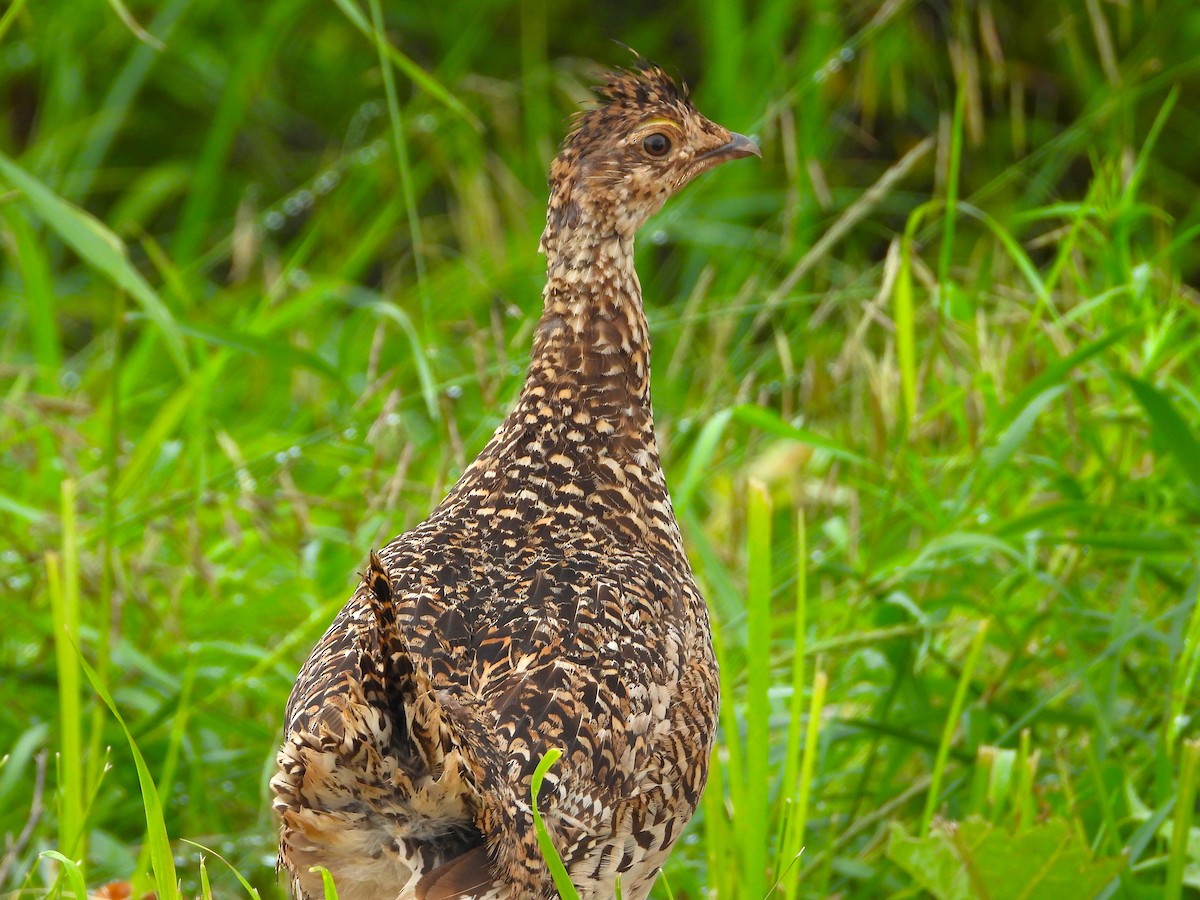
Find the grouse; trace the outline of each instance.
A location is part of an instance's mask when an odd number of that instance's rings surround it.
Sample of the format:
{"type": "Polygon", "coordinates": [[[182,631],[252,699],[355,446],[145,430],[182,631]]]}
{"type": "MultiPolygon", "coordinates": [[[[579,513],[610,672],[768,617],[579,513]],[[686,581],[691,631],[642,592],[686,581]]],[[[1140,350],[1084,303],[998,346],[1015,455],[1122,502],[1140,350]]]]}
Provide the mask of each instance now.
{"type": "Polygon", "coordinates": [[[761,153],[752,141],[706,119],[663,70],[644,60],[611,75],[598,90],[600,102],[580,114],[552,166],[547,221],[539,246],[547,259],[547,279],[528,372],[514,408],[429,518],[371,555],[363,581],[312,651],[291,692],[272,791],[281,826],[279,861],[299,899],[323,897],[318,865],[331,872],[342,900],[555,897],[554,883],[537,843],[530,780],[548,749],[564,754],[545,779],[538,801],[548,832],[581,898],[644,898],[697,805],[705,783],[717,720],[718,677],[708,616],[685,552],[661,467],[650,404],[650,345],[634,258],[634,231],[695,176],[725,161],[761,153]]]}

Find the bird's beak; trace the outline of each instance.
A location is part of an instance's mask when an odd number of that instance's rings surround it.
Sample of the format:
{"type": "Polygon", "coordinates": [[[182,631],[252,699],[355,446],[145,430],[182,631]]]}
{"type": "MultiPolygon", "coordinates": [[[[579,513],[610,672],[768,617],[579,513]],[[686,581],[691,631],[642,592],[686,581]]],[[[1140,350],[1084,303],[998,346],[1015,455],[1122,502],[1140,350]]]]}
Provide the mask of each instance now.
{"type": "Polygon", "coordinates": [[[716,162],[721,162],[744,157],[753,156],[761,158],[761,151],[755,142],[743,135],[736,133],[731,133],[728,142],[700,156],[697,160],[712,160],[716,162]]]}

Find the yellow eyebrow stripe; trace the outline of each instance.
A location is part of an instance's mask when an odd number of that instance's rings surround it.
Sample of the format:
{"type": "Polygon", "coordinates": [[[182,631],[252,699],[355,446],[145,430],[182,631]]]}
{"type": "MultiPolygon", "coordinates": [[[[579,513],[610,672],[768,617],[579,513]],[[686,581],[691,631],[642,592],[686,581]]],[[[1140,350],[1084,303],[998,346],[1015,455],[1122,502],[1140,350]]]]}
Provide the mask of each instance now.
{"type": "Polygon", "coordinates": [[[638,127],[639,132],[647,128],[664,126],[672,129],[677,132],[681,132],[680,126],[674,121],[668,118],[662,117],[654,117],[641,122],[638,127]]]}

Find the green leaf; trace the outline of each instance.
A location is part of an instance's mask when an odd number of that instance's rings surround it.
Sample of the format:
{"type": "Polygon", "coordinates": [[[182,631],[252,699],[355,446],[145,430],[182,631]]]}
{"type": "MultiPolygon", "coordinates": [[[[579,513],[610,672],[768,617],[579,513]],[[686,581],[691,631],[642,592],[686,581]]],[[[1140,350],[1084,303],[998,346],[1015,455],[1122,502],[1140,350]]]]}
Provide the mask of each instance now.
{"type": "Polygon", "coordinates": [[[1175,458],[1193,484],[1200,488],[1200,443],[1183,418],[1175,408],[1169,396],[1164,392],[1145,381],[1124,374],[1121,379],[1128,385],[1149,419],[1153,433],[1175,458]]]}
{"type": "Polygon", "coordinates": [[[989,228],[1007,252],[1016,267],[1026,279],[1030,287],[1036,294],[1042,303],[1050,306],[1051,296],[1036,268],[1016,238],[995,219],[983,210],[961,202],[958,206],[959,211],[975,218],[989,228]]]}
{"type": "Polygon", "coordinates": [[[704,425],[693,447],[682,482],[674,493],[673,501],[679,516],[683,515],[696,488],[711,472],[710,464],[732,414],[732,409],[724,409],[714,413],[704,425]]]}
{"type": "Polygon", "coordinates": [[[752,404],[742,404],[732,408],[732,419],[738,423],[748,425],[766,433],[789,439],[824,451],[837,458],[860,464],[866,464],[866,460],[860,455],[849,450],[839,443],[810,430],[788,423],[772,410],[752,404]]]}
{"type": "Polygon", "coordinates": [[[688,507],[694,492],[711,473],[711,463],[727,427],[731,421],[757,429],[768,434],[799,442],[825,452],[837,458],[862,465],[870,465],[865,458],[847,449],[839,443],[807,429],[789,424],[773,411],[753,404],[741,404],[736,406],[718,410],[705,422],[693,446],[682,481],[673,493],[673,502],[678,515],[682,516],[688,507]]]}
{"type": "Polygon", "coordinates": [[[1011,423],[1039,397],[1056,385],[1061,384],[1073,370],[1088,360],[1141,329],[1141,323],[1135,323],[1109,332],[1102,337],[1077,349],[1048,367],[1044,372],[1024,386],[1012,401],[997,418],[989,430],[989,440],[1001,431],[1010,427],[1011,423]]]}
{"type": "Polygon", "coordinates": [[[919,885],[941,900],[1060,900],[1065,897],[1090,900],[1127,864],[1123,857],[1094,858],[1072,822],[1060,816],[1012,834],[1008,828],[995,825],[977,816],[962,822],[937,821],[926,838],[911,837],[898,822],[891,825],[887,855],[919,885]]]}
{"type": "Polygon", "coordinates": [[[943,565],[938,558],[947,557],[951,563],[972,555],[996,553],[1020,564],[1022,557],[1021,553],[1013,544],[989,534],[963,531],[940,536],[929,541],[916,556],[909,567],[914,571],[933,570],[943,565]]]}
{"type": "Polygon", "coordinates": [[[177,389],[172,396],[161,404],[153,420],[142,433],[134,450],[122,468],[121,475],[116,486],[116,496],[125,497],[137,486],[144,486],[143,479],[162,450],[163,444],[178,427],[190,409],[199,390],[209,377],[206,373],[203,377],[193,377],[177,389]]]}
{"type": "Polygon", "coordinates": [[[13,0],[0,18],[0,40],[3,40],[3,38],[12,24],[18,17],[27,0],[13,0]]]}
{"type": "Polygon", "coordinates": [[[900,823],[891,822],[886,855],[909,875],[915,884],[930,892],[939,900],[972,900],[967,873],[950,844],[942,838],[941,823],[936,823],[933,832],[925,838],[911,836],[900,823]]]}
{"type": "Polygon", "coordinates": [[[85,262],[104,275],[117,287],[129,293],[141,306],[146,315],[159,329],[167,345],[168,350],[180,372],[186,374],[189,369],[182,334],[172,315],[160,297],[129,262],[125,245],[111,230],[87,212],[65,201],[7,157],[0,152],[0,175],[23,195],[30,206],[85,262]]]}
{"type": "Polygon", "coordinates": [[[13,254],[22,278],[22,293],[27,311],[27,319],[35,357],[39,366],[39,378],[46,393],[53,393],[62,365],[62,359],[53,276],[45,248],[21,210],[11,206],[1,212],[7,223],[15,245],[13,254]]]}
{"type": "Polygon", "coordinates": [[[390,319],[401,328],[409,342],[413,361],[416,367],[418,376],[426,406],[431,419],[438,422],[442,417],[437,401],[437,388],[432,369],[416,328],[408,314],[394,304],[386,302],[381,299],[367,303],[366,307],[382,318],[390,319]]]}
{"type": "Polygon", "coordinates": [[[349,389],[338,370],[315,353],[292,345],[281,339],[248,332],[205,325],[185,324],[180,326],[183,334],[216,346],[222,346],[268,360],[289,368],[305,368],[324,377],[344,392],[349,393],[349,389]]]}
{"type": "MultiPolygon", "coordinates": [[[[1034,424],[1047,407],[1051,405],[1063,392],[1066,386],[1061,384],[1045,390],[1030,400],[1000,437],[995,446],[985,453],[984,462],[989,475],[993,475],[1004,467],[1015,453],[1018,448],[1024,444],[1034,424]]],[[[984,479],[985,484],[990,481],[989,477],[984,479]]],[[[978,488],[982,490],[983,484],[978,488]]]]}
{"type": "Polygon", "coordinates": [[[39,524],[45,520],[46,516],[44,512],[6,495],[0,493],[0,511],[23,519],[31,523],[39,524]]]}
{"type": "Polygon", "coordinates": [[[77,900],[85,900],[88,896],[85,879],[79,863],[67,857],[57,850],[48,850],[39,854],[40,858],[47,858],[55,860],[61,864],[66,874],[72,890],[77,900]]]}

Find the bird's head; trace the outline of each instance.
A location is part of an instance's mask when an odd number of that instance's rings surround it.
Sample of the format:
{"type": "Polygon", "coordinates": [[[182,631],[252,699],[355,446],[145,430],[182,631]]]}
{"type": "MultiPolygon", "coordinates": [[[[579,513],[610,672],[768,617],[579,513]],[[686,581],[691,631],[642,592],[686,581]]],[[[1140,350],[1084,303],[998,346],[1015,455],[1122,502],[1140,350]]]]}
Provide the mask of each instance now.
{"type": "Polygon", "coordinates": [[[551,196],[542,243],[543,252],[553,252],[567,237],[628,238],[673,194],[699,174],[731,159],[762,155],[754,142],[703,117],[690,102],[686,87],[681,88],[657,66],[643,61],[633,69],[614,72],[597,90],[602,102],[580,114],[553,164],[550,177],[551,196]]]}

